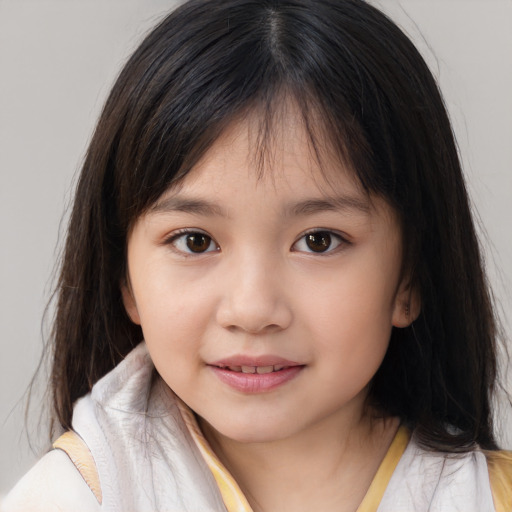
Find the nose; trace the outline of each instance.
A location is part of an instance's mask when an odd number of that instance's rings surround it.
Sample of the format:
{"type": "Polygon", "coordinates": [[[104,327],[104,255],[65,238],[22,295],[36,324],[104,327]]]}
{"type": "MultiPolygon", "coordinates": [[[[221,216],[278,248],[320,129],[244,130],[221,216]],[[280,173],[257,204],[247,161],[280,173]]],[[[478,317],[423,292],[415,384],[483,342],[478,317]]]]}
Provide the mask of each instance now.
{"type": "Polygon", "coordinates": [[[285,280],[279,266],[269,258],[252,256],[236,262],[226,262],[227,274],[222,284],[223,294],[217,312],[217,323],[230,331],[238,331],[253,334],[258,334],[274,332],[286,329],[292,321],[292,311],[289,298],[287,297],[285,280]]]}

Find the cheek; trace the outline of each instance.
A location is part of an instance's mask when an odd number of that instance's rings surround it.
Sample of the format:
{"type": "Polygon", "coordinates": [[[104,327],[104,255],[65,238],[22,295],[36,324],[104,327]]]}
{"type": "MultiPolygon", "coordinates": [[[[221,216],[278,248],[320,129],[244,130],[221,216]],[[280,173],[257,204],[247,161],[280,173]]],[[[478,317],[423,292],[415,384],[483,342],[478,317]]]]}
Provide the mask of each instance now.
{"type": "Polygon", "coordinates": [[[190,379],[201,365],[201,360],[199,356],[201,349],[201,334],[204,329],[202,319],[194,314],[194,310],[187,305],[186,301],[162,300],[147,304],[141,315],[143,336],[152,359],[158,372],[169,387],[177,392],[190,385],[190,379]]]}
{"type": "Polygon", "coordinates": [[[316,325],[316,332],[310,334],[318,341],[314,346],[315,356],[323,383],[323,388],[341,394],[341,400],[347,400],[361,392],[368,384],[374,376],[381,364],[387,351],[392,328],[390,320],[389,308],[382,308],[379,304],[369,304],[366,296],[362,295],[351,299],[340,298],[339,307],[324,310],[325,319],[320,321],[316,325]]]}
{"type": "Polygon", "coordinates": [[[201,353],[204,340],[204,333],[208,330],[214,316],[215,304],[215,294],[210,285],[198,279],[194,279],[186,272],[171,272],[164,267],[155,265],[153,271],[149,268],[139,275],[138,281],[134,283],[134,289],[137,299],[137,308],[140,316],[143,335],[156,368],[170,387],[179,387],[179,382],[185,382],[192,374],[190,370],[201,365],[201,353]]]}
{"type": "Polygon", "coordinates": [[[372,264],[361,261],[355,265],[347,265],[339,269],[328,269],[312,278],[312,286],[306,287],[302,286],[296,289],[296,295],[302,296],[302,307],[306,315],[318,318],[318,324],[329,330],[346,332],[351,330],[362,332],[382,329],[389,330],[392,324],[392,316],[394,309],[396,282],[394,271],[390,272],[376,262],[372,264]]]}
{"type": "Polygon", "coordinates": [[[160,331],[169,331],[181,335],[181,330],[190,327],[199,326],[205,322],[213,306],[214,294],[211,283],[185,268],[186,269],[175,268],[165,261],[157,261],[146,267],[134,284],[134,290],[137,301],[137,306],[141,319],[143,331],[148,334],[156,334],[160,331]]]}
{"type": "Polygon", "coordinates": [[[376,371],[386,352],[391,333],[396,282],[394,268],[390,270],[379,264],[379,259],[372,255],[358,254],[357,264],[348,265],[339,271],[333,271],[317,277],[316,284],[304,293],[301,307],[303,316],[309,319],[307,328],[311,330],[310,335],[317,340],[317,349],[330,355],[333,361],[342,362],[346,372],[357,372],[366,366],[376,371]]]}

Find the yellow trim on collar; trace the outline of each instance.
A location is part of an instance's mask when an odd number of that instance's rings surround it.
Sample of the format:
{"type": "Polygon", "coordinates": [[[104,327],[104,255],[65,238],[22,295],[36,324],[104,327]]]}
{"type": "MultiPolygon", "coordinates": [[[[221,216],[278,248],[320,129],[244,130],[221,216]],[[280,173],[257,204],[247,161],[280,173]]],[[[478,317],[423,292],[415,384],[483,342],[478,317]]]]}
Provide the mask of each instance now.
{"type": "Polygon", "coordinates": [[[208,466],[217,484],[222,496],[227,512],[253,512],[247,500],[234,479],[215,454],[202,433],[194,415],[190,409],[177,397],[177,403],[184,421],[195,443],[208,466]]]}
{"type": "Polygon", "coordinates": [[[99,477],[94,459],[87,445],[79,435],[73,431],[65,431],[53,444],[53,448],[61,450],[65,452],[79,472],[93,493],[100,505],[102,504],[102,492],[99,477]]]}
{"type": "MultiPolygon", "coordinates": [[[[178,397],[177,402],[184,421],[194,441],[216,481],[228,512],[253,512],[247,500],[232,476],[220,461],[203,435],[192,411],[178,397]]],[[[401,426],[398,430],[362,502],[356,512],[376,512],[395,469],[410,440],[410,431],[405,427],[401,426]]]]}
{"type": "Polygon", "coordinates": [[[411,435],[409,430],[405,426],[400,426],[384,458],[381,463],[363,500],[359,506],[356,512],[376,512],[383,497],[390,480],[409,442],[411,435]]]}
{"type": "Polygon", "coordinates": [[[493,498],[496,510],[496,512],[508,512],[512,511],[512,451],[503,451],[484,451],[487,461],[489,476],[493,498]]]}

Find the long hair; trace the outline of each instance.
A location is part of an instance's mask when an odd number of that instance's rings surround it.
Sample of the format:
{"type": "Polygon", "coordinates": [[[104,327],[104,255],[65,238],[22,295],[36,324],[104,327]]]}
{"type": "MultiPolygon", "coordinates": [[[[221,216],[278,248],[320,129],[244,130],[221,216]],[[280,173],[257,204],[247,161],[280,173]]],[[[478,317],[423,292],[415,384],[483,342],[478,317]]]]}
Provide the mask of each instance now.
{"type": "Polygon", "coordinates": [[[449,451],[467,450],[477,443],[484,448],[495,448],[490,402],[496,375],[495,321],[453,133],[437,84],[419,53],[402,31],[381,12],[360,0],[190,0],[169,15],[146,38],[122,70],[105,105],[87,153],[77,187],[57,289],[57,307],[52,337],[53,349],[52,386],[55,422],[70,429],[73,404],[142,340],[141,328],[130,322],[122,304],[120,288],[126,273],[126,244],[131,225],[174,183],[182,179],[233,119],[258,109],[269,133],[284,90],[299,106],[314,145],[321,134],[358,178],[364,189],[385,199],[398,214],[404,242],[404,269],[421,296],[422,312],[412,326],[392,331],[388,352],[369,389],[369,401],[386,414],[399,416],[427,447],[449,451]]]}

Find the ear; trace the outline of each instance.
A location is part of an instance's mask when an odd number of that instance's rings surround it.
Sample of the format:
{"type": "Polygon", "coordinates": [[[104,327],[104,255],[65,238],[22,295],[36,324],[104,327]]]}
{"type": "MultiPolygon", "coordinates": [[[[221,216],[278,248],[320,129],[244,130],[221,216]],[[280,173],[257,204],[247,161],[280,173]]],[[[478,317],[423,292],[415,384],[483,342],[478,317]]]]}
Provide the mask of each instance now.
{"type": "Polygon", "coordinates": [[[129,317],[134,324],[141,325],[140,317],[138,311],[134,296],[129,281],[125,279],[121,286],[121,290],[123,303],[126,311],[129,317]]]}
{"type": "Polygon", "coordinates": [[[411,286],[408,280],[404,280],[401,285],[396,295],[392,319],[392,325],[395,327],[402,328],[407,327],[413,323],[419,316],[421,309],[421,300],[419,291],[416,286],[411,286]]]}

